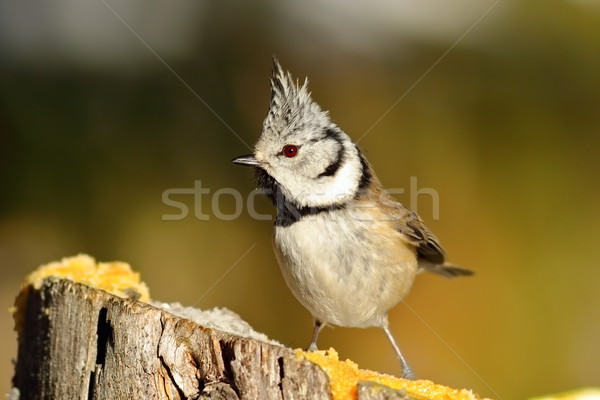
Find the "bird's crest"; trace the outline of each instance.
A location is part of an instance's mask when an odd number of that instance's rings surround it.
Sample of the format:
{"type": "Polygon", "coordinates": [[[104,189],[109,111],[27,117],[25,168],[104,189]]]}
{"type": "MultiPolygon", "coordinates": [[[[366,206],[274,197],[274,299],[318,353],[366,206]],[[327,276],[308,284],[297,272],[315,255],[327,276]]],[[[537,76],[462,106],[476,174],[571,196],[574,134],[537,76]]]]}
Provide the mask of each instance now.
{"type": "Polygon", "coordinates": [[[318,105],[312,99],[308,87],[308,79],[305,79],[302,85],[293,79],[290,73],[283,70],[276,57],[273,57],[273,62],[271,82],[271,95],[269,111],[264,123],[265,130],[269,130],[278,134],[284,134],[290,130],[319,120],[323,117],[327,117],[327,113],[322,111],[318,105]]]}

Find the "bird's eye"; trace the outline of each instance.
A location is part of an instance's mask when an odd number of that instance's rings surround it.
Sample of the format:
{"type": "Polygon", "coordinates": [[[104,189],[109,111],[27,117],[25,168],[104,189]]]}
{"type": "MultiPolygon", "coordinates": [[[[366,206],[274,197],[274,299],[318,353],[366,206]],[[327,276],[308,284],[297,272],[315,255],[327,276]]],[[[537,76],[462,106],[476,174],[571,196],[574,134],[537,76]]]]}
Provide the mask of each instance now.
{"type": "Polygon", "coordinates": [[[284,155],[289,158],[295,157],[297,155],[298,151],[298,146],[294,145],[285,145],[282,150],[283,155],[284,155]]]}

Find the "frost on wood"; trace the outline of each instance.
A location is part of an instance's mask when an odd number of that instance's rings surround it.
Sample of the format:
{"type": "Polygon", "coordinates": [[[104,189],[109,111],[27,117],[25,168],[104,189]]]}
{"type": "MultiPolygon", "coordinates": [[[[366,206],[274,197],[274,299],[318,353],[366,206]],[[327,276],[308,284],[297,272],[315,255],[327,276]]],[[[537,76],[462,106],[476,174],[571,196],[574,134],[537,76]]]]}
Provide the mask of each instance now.
{"type": "Polygon", "coordinates": [[[236,313],[226,308],[222,308],[216,307],[210,310],[202,310],[191,307],[184,306],[179,303],[164,303],[156,301],[152,301],[149,303],[176,316],[190,320],[204,327],[229,333],[246,338],[254,339],[268,343],[281,346],[281,344],[268,338],[265,334],[256,331],[236,313]]]}
{"type": "Polygon", "coordinates": [[[318,366],[295,357],[290,349],[252,338],[243,337],[203,327],[187,319],[176,316],[148,304],[113,296],[103,291],[70,281],[51,278],[46,280],[40,289],[25,288],[19,311],[22,324],[19,328],[19,348],[13,381],[14,391],[22,399],[264,399],[313,399],[330,398],[328,378],[318,366]]]}

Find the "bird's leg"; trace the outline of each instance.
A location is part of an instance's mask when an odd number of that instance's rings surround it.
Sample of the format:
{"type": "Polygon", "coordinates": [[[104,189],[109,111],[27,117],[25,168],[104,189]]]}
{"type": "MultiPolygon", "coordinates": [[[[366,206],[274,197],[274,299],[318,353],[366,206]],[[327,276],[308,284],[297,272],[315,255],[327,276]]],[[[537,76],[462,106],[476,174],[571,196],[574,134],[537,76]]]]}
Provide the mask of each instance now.
{"type": "Polygon", "coordinates": [[[311,342],[308,348],[307,347],[307,351],[314,351],[318,350],[317,345],[317,339],[320,331],[324,325],[325,324],[321,321],[317,319],[315,319],[314,324],[314,328],[311,342]]]}
{"type": "Polygon", "coordinates": [[[382,327],[395,352],[397,357],[401,364],[402,369],[402,373],[401,377],[405,379],[416,380],[416,376],[406,360],[403,355],[392,334],[389,328],[387,319],[384,326],[382,327]]]}

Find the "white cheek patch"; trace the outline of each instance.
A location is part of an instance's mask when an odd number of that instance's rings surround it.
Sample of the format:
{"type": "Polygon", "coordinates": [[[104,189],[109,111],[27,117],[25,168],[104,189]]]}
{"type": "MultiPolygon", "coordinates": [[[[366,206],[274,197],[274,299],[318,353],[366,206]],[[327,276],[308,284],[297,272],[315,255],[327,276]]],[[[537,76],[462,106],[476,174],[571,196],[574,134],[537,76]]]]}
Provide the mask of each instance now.
{"type": "Polygon", "coordinates": [[[362,173],[362,166],[355,147],[351,146],[345,153],[343,163],[334,175],[317,178],[309,178],[296,174],[291,174],[283,178],[281,182],[284,193],[289,199],[293,199],[299,206],[318,207],[325,207],[346,202],[354,197],[358,188],[362,173]]]}

